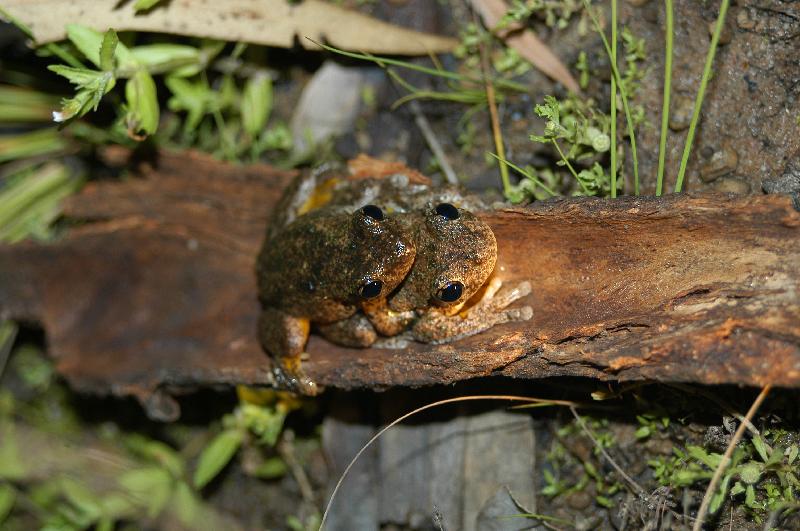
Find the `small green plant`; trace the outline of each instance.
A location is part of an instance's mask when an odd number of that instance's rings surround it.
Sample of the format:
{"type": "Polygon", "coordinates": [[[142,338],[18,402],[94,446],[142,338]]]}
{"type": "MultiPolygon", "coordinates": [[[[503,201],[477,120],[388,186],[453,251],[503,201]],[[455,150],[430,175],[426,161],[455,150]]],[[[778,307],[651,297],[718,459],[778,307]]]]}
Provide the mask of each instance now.
{"type": "Polygon", "coordinates": [[[583,13],[583,6],[581,0],[514,0],[499,24],[500,29],[505,28],[513,24],[528,23],[532,17],[543,20],[546,26],[558,29],[565,29],[575,15],[583,13]]]}
{"type": "Polygon", "coordinates": [[[652,435],[668,428],[670,424],[670,418],[667,416],[658,416],[652,413],[645,413],[636,416],[639,427],[635,433],[635,437],[641,440],[649,438],[652,435]]]}
{"type": "MultiPolygon", "coordinates": [[[[797,444],[771,447],[764,438],[780,439],[766,430],[763,436],[756,435],[747,443],[742,443],[734,452],[729,466],[722,477],[719,487],[711,499],[708,511],[713,514],[719,509],[727,498],[740,500],[756,522],[760,523],[767,514],[794,503],[800,490],[800,476],[798,472],[798,455],[800,451],[797,444]]],[[[723,455],[707,451],[703,447],[689,445],[685,451],[674,449],[674,456],[652,460],[648,464],[653,470],[654,476],[661,484],[673,487],[685,487],[708,481],[720,463],[723,455]]]]}

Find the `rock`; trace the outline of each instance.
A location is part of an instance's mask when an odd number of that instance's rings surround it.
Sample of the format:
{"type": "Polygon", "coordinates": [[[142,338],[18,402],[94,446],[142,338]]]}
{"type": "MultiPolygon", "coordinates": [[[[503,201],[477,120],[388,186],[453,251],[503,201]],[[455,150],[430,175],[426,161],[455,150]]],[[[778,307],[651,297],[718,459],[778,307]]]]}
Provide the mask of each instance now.
{"type": "Polygon", "coordinates": [[[669,122],[669,127],[674,131],[680,131],[688,128],[690,124],[694,106],[694,98],[684,95],[676,95],[673,104],[669,122]]]}
{"type": "Polygon", "coordinates": [[[723,147],[712,155],[709,161],[700,168],[700,177],[702,181],[707,183],[712,181],[735,170],[738,165],[738,154],[727,142],[723,147]]]}
{"type": "Polygon", "coordinates": [[[589,507],[593,502],[593,498],[585,489],[571,493],[566,499],[566,502],[569,507],[574,510],[581,511],[589,507]]]}
{"type": "MultiPolygon", "coordinates": [[[[730,27],[727,23],[723,23],[722,32],[721,30],[719,41],[719,45],[723,45],[727,44],[731,41],[732,37],[732,32],[730,27]]],[[[716,26],[716,21],[713,21],[708,24],[708,28],[709,36],[712,36],[715,30],[716,26]]]]}
{"type": "Polygon", "coordinates": [[[795,162],[789,164],[782,175],[776,178],[770,178],[762,180],[762,188],[765,193],[773,194],[778,193],[788,194],[792,196],[795,208],[800,211],[800,162],[795,162]]]}
{"type": "Polygon", "coordinates": [[[751,16],[750,8],[746,7],[739,8],[736,18],[736,20],[738,27],[744,30],[752,30],[755,26],[755,22],[751,16]]]}
{"type": "Polygon", "coordinates": [[[751,189],[750,183],[738,177],[723,177],[714,182],[712,186],[715,191],[726,193],[745,194],[750,193],[751,189]]]}

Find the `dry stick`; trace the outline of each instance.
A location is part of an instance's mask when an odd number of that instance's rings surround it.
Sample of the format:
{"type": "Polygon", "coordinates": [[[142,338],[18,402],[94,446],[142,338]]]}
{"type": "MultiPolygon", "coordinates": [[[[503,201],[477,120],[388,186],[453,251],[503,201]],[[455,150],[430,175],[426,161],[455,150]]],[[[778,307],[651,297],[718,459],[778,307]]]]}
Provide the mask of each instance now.
{"type": "Polygon", "coordinates": [[[484,82],[491,122],[494,144],[497,152],[500,171],[504,194],[508,193],[511,187],[509,177],[508,165],[504,162],[506,158],[496,105],[496,101],[494,87],[489,78],[489,64],[485,48],[483,42],[479,42],[479,48],[482,74],[484,82]]]}
{"type": "Polygon", "coordinates": [[[430,150],[438,161],[446,180],[450,184],[458,184],[458,179],[442,147],[417,101],[411,100],[409,104],[417,126],[421,132],[430,150]]]}
{"type": "Polygon", "coordinates": [[[442,405],[458,402],[480,400],[501,400],[534,403],[561,405],[568,406],[572,408],[576,405],[574,402],[562,400],[555,400],[543,399],[513,395],[470,395],[441,400],[428,404],[403,415],[396,419],[376,433],[356,454],[347,466],[341,475],[332,492],[322,516],[319,529],[322,530],[333,502],[338,491],[350,470],[363,453],[379,438],[388,430],[406,419],[420,412],[442,405]]]}
{"type": "Polygon", "coordinates": [[[634,490],[638,494],[641,496],[646,496],[646,493],[643,488],[620,467],[610,456],[595,437],[583,420],[578,414],[574,406],[569,406],[569,408],[579,425],[584,432],[592,441],[595,446],[601,453],[604,457],[620,475],[634,490]]]}
{"type": "MultiPolygon", "coordinates": [[[[746,426],[753,436],[761,437],[760,432],[756,426],[742,415],[734,410],[732,406],[722,399],[708,392],[694,388],[688,385],[677,383],[672,383],[668,385],[683,392],[702,396],[713,402],[729,415],[735,418],[746,426]]],[[[771,446],[765,441],[763,442],[769,453],[773,452],[771,446]]]]}
{"type": "Polygon", "coordinates": [[[313,488],[307,475],[295,456],[293,444],[294,440],[294,433],[288,429],[277,448],[280,455],[289,467],[294,478],[297,483],[304,501],[311,505],[315,503],[313,488]]]}
{"type": "MultiPolygon", "coordinates": [[[[693,527],[693,531],[700,531],[713,494],[725,470],[731,461],[731,457],[737,444],[741,439],[746,428],[746,423],[742,422],[737,429],[732,438],[718,466],[715,471],[705,492],[693,527]]],[[[772,384],[767,384],[761,391],[746,414],[744,419],[751,420],[768,394],[771,388],[772,384]]]]}

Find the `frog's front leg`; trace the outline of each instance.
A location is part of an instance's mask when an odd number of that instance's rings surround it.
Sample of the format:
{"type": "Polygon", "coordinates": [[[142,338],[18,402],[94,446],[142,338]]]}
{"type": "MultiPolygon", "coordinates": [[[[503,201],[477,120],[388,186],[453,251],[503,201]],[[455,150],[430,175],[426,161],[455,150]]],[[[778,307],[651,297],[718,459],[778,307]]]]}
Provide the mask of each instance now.
{"type": "Polygon", "coordinates": [[[408,311],[394,311],[390,309],[386,299],[371,301],[366,301],[362,306],[363,311],[378,334],[389,337],[395,336],[407,330],[416,317],[416,313],[412,310],[408,311]]]}
{"type": "Polygon", "coordinates": [[[531,293],[531,284],[526,281],[510,286],[503,286],[499,279],[493,279],[487,287],[481,300],[473,306],[454,315],[448,315],[438,308],[433,308],[420,317],[412,329],[413,336],[418,341],[435,344],[446,343],[479,333],[499,324],[515,321],[525,321],[532,317],[532,309],[529,305],[517,308],[506,308],[513,302],[531,293]]]}
{"type": "Polygon", "coordinates": [[[318,394],[322,389],[304,373],[301,366],[301,359],[310,332],[310,324],[309,319],[294,317],[270,307],[265,307],[260,314],[259,323],[259,337],[262,345],[272,356],[275,363],[273,371],[277,385],[303,394],[312,396],[318,394]]]}
{"type": "Polygon", "coordinates": [[[360,313],[356,313],[348,318],[328,324],[320,325],[317,327],[321,335],[332,342],[343,346],[365,348],[370,346],[377,340],[377,334],[375,329],[366,316],[360,313]]]}

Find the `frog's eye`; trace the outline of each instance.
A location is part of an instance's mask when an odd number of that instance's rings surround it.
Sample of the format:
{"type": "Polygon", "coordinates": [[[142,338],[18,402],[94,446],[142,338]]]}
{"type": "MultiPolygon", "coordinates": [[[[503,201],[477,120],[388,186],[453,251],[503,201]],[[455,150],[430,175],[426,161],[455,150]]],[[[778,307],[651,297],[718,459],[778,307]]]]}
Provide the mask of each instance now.
{"type": "Polygon", "coordinates": [[[384,219],[384,215],[382,211],[378,206],[369,204],[365,206],[360,209],[360,212],[365,216],[371,218],[376,221],[381,221],[384,219]]]}
{"type": "Polygon", "coordinates": [[[454,220],[459,218],[459,213],[457,208],[451,204],[447,203],[441,203],[435,207],[435,211],[437,215],[440,215],[449,220],[454,220]]]}
{"type": "Polygon", "coordinates": [[[440,301],[447,303],[455,302],[460,299],[463,293],[464,286],[461,282],[455,281],[447,283],[437,291],[436,296],[440,301]]]}
{"type": "Polygon", "coordinates": [[[366,282],[359,287],[358,292],[359,296],[363,299],[372,299],[380,295],[383,287],[383,282],[379,280],[371,280],[366,282]]]}

